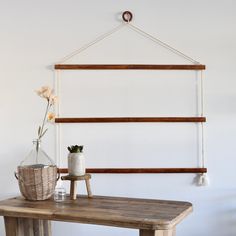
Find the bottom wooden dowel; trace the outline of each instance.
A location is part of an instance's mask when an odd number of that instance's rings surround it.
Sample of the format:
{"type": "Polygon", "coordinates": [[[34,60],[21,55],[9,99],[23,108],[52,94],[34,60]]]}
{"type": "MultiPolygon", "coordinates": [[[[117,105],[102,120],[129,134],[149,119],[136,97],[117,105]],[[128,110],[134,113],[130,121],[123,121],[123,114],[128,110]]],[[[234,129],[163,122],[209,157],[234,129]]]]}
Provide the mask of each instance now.
{"type": "MultiPolygon", "coordinates": [[[[176,174],[181,173],[185,174],[198,173],[207,173],[207,168],[87,168],[86,171],[86,173],[100,174],[166,174],[176,174]]],[[[61,168],[57,171],[63,174],[68,173],[68,169],[66,168],[61,168]]]]}

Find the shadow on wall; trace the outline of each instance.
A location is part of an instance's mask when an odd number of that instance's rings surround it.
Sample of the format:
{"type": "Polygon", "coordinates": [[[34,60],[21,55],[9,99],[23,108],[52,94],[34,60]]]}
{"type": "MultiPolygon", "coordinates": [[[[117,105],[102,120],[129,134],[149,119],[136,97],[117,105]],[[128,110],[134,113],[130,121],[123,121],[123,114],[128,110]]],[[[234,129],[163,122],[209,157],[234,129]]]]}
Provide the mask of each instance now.
{"type": "Polygon", "coordinates": [[[125,235],[134,236],[138,235],[138,230],[134,229],[120,228],[106,226],[92,225],[85,224],[58,222],[53,222],[52,227],[53,235],[59,236],[63,236],[65,235],[64,231],[62,231],[66,229],[67,235],[73,236],[80,235],[93,236],[95,231],[97,235],[108,236],[112,235],[113,236],[120,236],[125,235]]]}
{"type": "Polygon", "coordinates": [[[18,186],[18,182],[14,175],[14,173],[16,170],[21,160],[19,158],[25,155],[22,153],[18,153],[17,151],[13,151],[15,152],[1,153],[1,156],[4,156],[4,168],[1,169],[1,189],[4,188],[4,191],[1,191],[1,200],[7,198],[15,196],[20,194],[18,186]],[[8,183],[6,184],[4,186],[4,183],[8,183]]]}
{"type": "Polygon", "coordinates": [[[235,236],[236,234],[236,194],[233,194],[226,197],[223,199],[221,199],[221,204],[219,203],[221,209],[217,214],[217,225],[221,225],[222,230],[223,229],[227,229],[227,231],[225,232],[220,232],[225,236],[235,236]]]}
{"type": "Polygon", "coordinates": [[[204,233],[210,236],[235,236],[236,234],[236,194],[227,195],[223,194],[220,198],[210,197],[212,198],[208,201],[203,203],[202,208],[202,209],[206,209],[204,210],[198,211],[198,218],[203,218],[203,216],[208,218],[207,222],[204,223],[201,228],[200,227],[196,236],[204,233]],[[211,209],[210,211],[208,210],[211,209]]]}

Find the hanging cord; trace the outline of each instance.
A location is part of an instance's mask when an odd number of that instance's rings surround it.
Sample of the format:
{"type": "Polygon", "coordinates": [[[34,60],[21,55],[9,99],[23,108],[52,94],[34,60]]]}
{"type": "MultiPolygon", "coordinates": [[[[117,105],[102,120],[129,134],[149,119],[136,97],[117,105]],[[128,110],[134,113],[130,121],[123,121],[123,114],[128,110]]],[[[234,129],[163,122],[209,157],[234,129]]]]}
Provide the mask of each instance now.
{"type": "Polygon", "coordinates": [[[86,50],[92,46],[103,40],[113,34],[121,29],[125,26],[127,25],[127,23],[123,23],[113,29],[102,35],[98,37],[94,40],[87,44],[77,50],[76,50],[62,59],[59,63],[59,64],[63,63],[67,61],[76,55],[77,55],[86,50]]]}
{"type": "Polygon", "coordinates": [[[205,156],[204,141],[205,141],[204,138],[204,126],[202,122],[201,125],[201,165],[203,169],[205,166],[205,156]]]}
{"type": "MultiPolygon", "coordinates": [[[[203,88],[204,90],[203,81],[203,74],[201,70],[200,72],[200,114],[203,118],[204,110],[204,99],[203,88]]],[[[204,127],[202,122],[201,124],[201,128],[200,126],[201,130],[201,165],[204,169],[205,163],[205,158],[204,141],[204,127]]]]}
{"type": "MultiPolygon", "coordinates": [[[[59,123],[57,124],[56,125],[55,135],[56,137],[55,149],[56,157],[57,167],[60,168],[61,166],[61,124],[59,123]]],[[[61,98],[60,95],[60,72],[61,71],[57,70],[55,72],[55,92],[59,98],[59,99],[56,106],[55,107],[55,111],[56,117],[59,117],[60,115],[60,110],[61,110],[60,106],[60,102],[59,102],[61,98]]],[[[60,178],[59,177],[58,185],[59,189],[62,185],[62,182],[60,178]]]]}
{"type": "MultiPolygon", "coordinates": [[[[204,125],[205,124],[201,123],[201,158],[201,167],[204,168],[205,166],[205,140],[204,125]]],[[[201,102],[200,100],[201,106],[201,116],[203,116],[204,112],[204,93],[203,77],[203,73],[201,70],[200,75],[200,93],[201,102]]],[[[205,186],[209,185],[209,179],[207,173],[201,173],[198,178],[197,184],[200,186],[205,186]]]]}
{"type": "Polygon", "coordinates": [[[200,89],[201,93],[200,95],[201,97],[201,116],[203,116],[204,112],[204,93],[203,78],[203,72],[201,69],[200,74],[200,81],[201,85],[200,89]]]}
{"type": "MultiPolygon", "coordinates": [[[[68,55],[58,62],[60,64],[65,62],[96,44],[104,39],[117,32],[125,26],[127,26],[134,31],[139,34],[151,40],[159,45],[160,45],[172,52],[178,55],[195,64],[199,64],[201,63],[197,61],[178,50],[172,47],[168,44],[153,36],[147,33],[146,32],[130,23],[129,19],[127,22],[124,22],[118,26],[104,34],[98,37],[94,40],[68,55]]],[[[60,167],[61,161],[61,133],[60,124],[59,125],[58,123],[56,132],[57,144],[58,164],[60,167]]],[[[203,124],[201,124],[202,126],[201,131],[202,135],[201,144],[201,150],[202,148],[201,157],[202,166],[203,168],[205,164],[204,149],[204,132],[203,124]]],[[[205,173],[202,173],[198,181],[199,185],[205,185],[208,181],[207,177],[205,173]]],[[[203,117],[203,85],[202,70],[201,73],[201,114],[203,117]]],[[[59,95],[60,88],[59,81],[59,72],[56,73],[56,78],[57,82],[56,84],[57,94],[59,95]]],[[[60,111],[60,106],[58,101],[57,114],[58,118],[59,117],[60,111]]]]}
{"type": "Polygon", "coordinates": [[[147,33],[141,29],[134,25],[130,23],[126,25],[136,32],[142,35],[156,43],[160,45],[174,53],[182,57],[195,64],[199,64],[201,63],[197,61],[190,57],[178,50],[174,48],[168,44],[155,37],[148,33],[147,33]]]}
{"type": "MultiPolygon", "coordinates": [[[[203,73],[201,70],[200,75],[200,91],[201,95],[200,93],[201,110],[201,115],[203,118],[204,110],[204,96],[203,91],[204,93],[203,78],[203,73]]],[[[205,141],[204,138],[204,126],[202,122],[201,124],[201,151],[202,163],[202,167],[206,166],[205,165],[205,151],[204,146],[205,148],[204,141],[205,141]]]]}
{"type": "Polygon", "coordinates": [[[60,93],[60,89],[61,91],[60,87],[61,87],[60,85],[61,81],[60,74],[60,70],[55,70],[55,91],[58,97],[58,102],[56,106],[54,107],[56,108],[55,111],[57,117],[59,117],[61,113],[61,109],[60,98],[61,100],[60,93]]]}
{"type": "Polygon", "coordinates": [[[155,37],[148,33],[147,33],[138,27],[130,23],[130,21],[127,22],[124,22],[122,23],[118,26],[104,34],[98,37],[94,40],[80,48],[79,49],[74,51],[70,54],[66,56],[60,61],[59,60],[58,64],[61,64],[67,61],[76,55],[77,55],[86,50],[92,46],[98,43],[108,37],[117,32],[125,26],[127,26],[134,31],[139,34],[146,37],[147,38],[160,45],[174,53],[178,55],[195,64],[199,64],[201,63],[188,56],[182,52],[174,48],[168,44],[155,37]]]}

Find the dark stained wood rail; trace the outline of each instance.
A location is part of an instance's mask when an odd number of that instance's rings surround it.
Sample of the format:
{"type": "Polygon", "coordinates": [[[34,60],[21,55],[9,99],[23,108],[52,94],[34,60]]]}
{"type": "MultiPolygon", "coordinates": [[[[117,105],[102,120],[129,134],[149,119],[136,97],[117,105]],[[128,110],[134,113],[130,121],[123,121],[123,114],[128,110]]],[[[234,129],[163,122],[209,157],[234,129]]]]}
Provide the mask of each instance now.
{"type": "Polygon", "coordinates": [[[168,64],[169,65],[163,64],[158,65],[142,64],[57,64],[53,67],[58,70],[205,70],[206,66],[201,64],[189,65],[176,64],[172,65],[168,64]]]}
{"type": "Polygon", "coordinates": [[[204,117],[85,117],[83,118],[56,118],[55,121],[57,123],[115,123],[134,122],[206,122],[206,118],[204,117]]]}
{"type": "MultiPolygon", "coordinates": [[[[207,173],[207,168],[87,168],[86,171],[86,173],[102,174],[154,174],[175,173],[207,173]]],[[[66,174],[68,173],[68,169],[66,168],[59,168],[58,171],[59,173],[66,174]]]]}

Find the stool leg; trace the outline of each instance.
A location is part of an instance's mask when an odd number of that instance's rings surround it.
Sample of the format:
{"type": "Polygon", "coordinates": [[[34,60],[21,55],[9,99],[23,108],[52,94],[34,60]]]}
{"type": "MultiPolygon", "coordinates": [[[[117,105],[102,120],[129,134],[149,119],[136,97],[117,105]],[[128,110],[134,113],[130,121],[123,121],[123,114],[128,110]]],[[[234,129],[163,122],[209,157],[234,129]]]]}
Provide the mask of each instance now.
{"type": "Polygon", "coordinates": [[[76,181],[72,180],[71,179],[70,192],[70,198],[73,200],[77,199],[76,198],[76,189],[77,191],[76,187],[77,185],[76,181]]]}
{"type": "Polygon", "coordinates": [[[90,198],[92,198],[92,194],[90,184],[89,179],[86,179],[85,182],[86,182],[86,186],[89,199],[90,198]]]}

